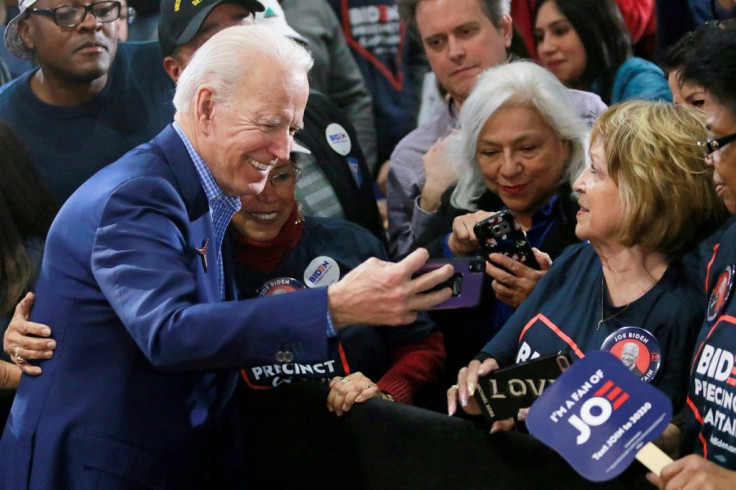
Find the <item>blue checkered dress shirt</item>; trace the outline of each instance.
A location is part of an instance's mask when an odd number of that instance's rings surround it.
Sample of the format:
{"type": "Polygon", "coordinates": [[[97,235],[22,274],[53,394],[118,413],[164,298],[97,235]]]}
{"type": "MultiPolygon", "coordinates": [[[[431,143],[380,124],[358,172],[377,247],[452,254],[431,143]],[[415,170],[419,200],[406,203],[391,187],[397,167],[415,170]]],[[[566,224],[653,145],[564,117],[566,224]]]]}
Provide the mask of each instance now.
{"type": "Polygon", "coordinates": [[[215,232],[214,242],[217,252],[217,265],[220,299],[225,300],[225,283],[221,247],[226,229],[233,216],[241,207],[240,197],[230,197],[225,195],[214,179],[211,172],[201,157],[193,147],[191,143],[176,121],[173,126],[177,133],[181,138],[194,164],[209,203],[210,213],[215,232]]]}

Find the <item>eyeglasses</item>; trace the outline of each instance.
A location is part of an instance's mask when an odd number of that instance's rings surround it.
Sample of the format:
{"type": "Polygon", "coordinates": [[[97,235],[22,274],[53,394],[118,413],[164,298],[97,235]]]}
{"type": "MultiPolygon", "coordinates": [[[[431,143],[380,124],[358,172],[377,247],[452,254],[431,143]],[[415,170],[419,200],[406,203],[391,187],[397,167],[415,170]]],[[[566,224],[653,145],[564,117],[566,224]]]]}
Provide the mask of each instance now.
{"type": "Polygon", "coordinates": [[[705,141],[699,141],[698,144],[699,147],[704,148],[706,156],[707,156],[722,148],[724,146],[736,140],[736,133],[731,134],[717,139],[709,138],[705,141]]]}
{"type": "Polygon", "coordinates": [[[298,179],[301,175],[301,169],[292,166],[291,168],[287,168],[279,171],[269,176],[268,180],[273,186],[278,188],[285,187],[289,185],[293,185],[298,179]]]}
{"type": "Polygon", "coordinates": [[[83,22],[86,18],[88,13],[92,13],[96,20],[103,23],[111,22],[119,18],[121,9],[121,3],[117,1],[103,1],[86,6],[74,5],[65,5],[50,9],[27,9],[26,18],[33,14],[51,17],[56,25],[63,27],[75,27],[83,22]]]}

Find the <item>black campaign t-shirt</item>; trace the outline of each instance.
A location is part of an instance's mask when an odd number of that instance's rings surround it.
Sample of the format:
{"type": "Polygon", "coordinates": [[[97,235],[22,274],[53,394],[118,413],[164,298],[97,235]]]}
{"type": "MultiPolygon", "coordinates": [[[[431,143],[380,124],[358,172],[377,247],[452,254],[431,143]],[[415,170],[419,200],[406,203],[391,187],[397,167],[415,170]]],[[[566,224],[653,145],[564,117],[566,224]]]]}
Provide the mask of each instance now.
{"type": "Polygon", "coordinates": [[[727,230],[707,267],[706,282],[710,304],[695,345],[695,351],[690,369],[690,378],[687,405],[694,418],[694,452],[722,466],[736,470],[736,305],[733,288],[736,264],[736,224],[727,230]]]}
{"type": "Polygon", "coordinates": [[[602,308],[602,268],[599,258],[589,243],[569,246],[500,331],[482,350],[481,357],[494,357],[501,367],[557,352],[566,353],[574,360],[581,358],[588,352],[601,349],[603,342],[610,334],[623,327],[639,327],[648,331],[659,341],[661,352],[660,368],[651,382],[671,399],[676,411],[683,401],[687,378],[688,363],[697,329],[701,322],[705,308],[702,295],[686,277],[682,264],[678,261],[672,263],[659,281],[641,297],[625,307],[612,310],[602,308]]]}

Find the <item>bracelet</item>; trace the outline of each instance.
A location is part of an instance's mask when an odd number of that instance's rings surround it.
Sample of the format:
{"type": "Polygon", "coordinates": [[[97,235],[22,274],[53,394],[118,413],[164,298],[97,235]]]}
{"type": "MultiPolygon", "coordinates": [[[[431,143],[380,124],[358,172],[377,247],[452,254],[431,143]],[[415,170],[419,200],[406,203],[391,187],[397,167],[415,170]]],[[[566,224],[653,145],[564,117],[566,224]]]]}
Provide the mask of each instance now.
{"type": "Polygon", "coordinates": [[[395,401],[392,395],[386,392],[381,391],[380,394],[382,399],[388,401],[393,402],[395,401]]]}

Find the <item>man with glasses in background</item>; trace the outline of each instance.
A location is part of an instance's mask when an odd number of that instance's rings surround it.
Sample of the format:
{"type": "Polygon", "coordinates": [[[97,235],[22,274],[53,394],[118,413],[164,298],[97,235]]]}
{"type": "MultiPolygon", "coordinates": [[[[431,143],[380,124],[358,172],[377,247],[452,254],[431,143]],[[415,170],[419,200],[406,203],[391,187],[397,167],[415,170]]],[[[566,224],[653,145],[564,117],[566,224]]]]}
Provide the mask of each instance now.
{"type": "Polygon", "coordinates": [[[99,169],[112,162],[137,145],[150,139],[172,120],[174,112],[171,102],[173,84],[161,69],[162,56],[156,43],[119,44],[120,17],[124,15],[121,2],[114,0],[72,3],[67,0],[20,0],[19,14],[11,20],[6,29],[4,39],[9,52],[21,59],[30,59],[39,67],[20,76],[0,93],[0,118],[11,124],[29,149],[41,173],[59,204],[63,203],[76,188],[99,169]]]}

